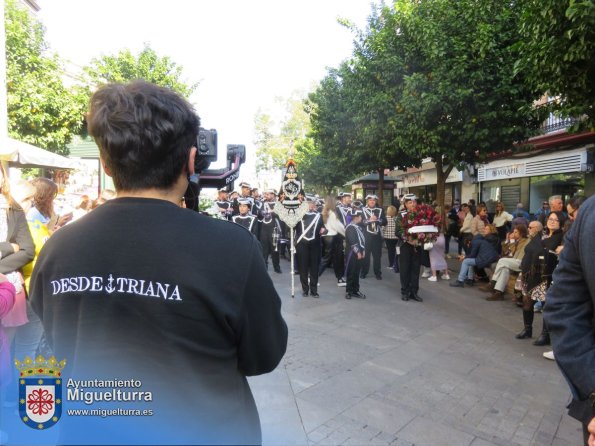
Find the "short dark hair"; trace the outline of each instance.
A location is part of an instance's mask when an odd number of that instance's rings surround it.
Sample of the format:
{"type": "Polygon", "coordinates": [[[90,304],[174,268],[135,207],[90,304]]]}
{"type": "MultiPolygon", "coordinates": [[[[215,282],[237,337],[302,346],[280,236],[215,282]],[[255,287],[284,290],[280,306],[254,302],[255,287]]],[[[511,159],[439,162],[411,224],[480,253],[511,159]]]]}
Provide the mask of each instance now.
{"type": "Polygon", "coordinates": [[[111,174],[117,190],[133,190],[153,188],[166,189],[172,186],[178,178],[188,160],[189,151],[196,143],[200,122],[192,106],[179,94],[169,89],[155,85],[145,81],[138,80],[127,84],[115,83],[105,85],[95,92],[91,99],[87,122],[89,132],[94,138],[98,146],[102,157],[111,174]]]}

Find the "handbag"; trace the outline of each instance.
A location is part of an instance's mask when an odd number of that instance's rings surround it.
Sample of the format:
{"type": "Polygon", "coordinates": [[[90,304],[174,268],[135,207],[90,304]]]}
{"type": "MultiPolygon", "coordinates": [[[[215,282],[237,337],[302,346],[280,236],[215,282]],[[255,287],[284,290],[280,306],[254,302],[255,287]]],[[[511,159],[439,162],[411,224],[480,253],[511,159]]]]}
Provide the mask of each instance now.
{"type": "Polygon", "coordinates": [[[12,309],[2,318],[1,323],[5,327],[18,327],[29,322],[27,315],[27,296],[23,285],[24,281],[22,274],[18,272],[7,273],[6,276],[9,281],[14,285],[16,291],[15,298],[15,303],[12,309]]]}
{"type": "Polygon", "coordinates": [[[532,300],[541,301],[539,302],[544,302],[545,300],[548,287],[548,282],[547,280],[543,280],[543,281],[529,291],[529,294],[532,300]]]}

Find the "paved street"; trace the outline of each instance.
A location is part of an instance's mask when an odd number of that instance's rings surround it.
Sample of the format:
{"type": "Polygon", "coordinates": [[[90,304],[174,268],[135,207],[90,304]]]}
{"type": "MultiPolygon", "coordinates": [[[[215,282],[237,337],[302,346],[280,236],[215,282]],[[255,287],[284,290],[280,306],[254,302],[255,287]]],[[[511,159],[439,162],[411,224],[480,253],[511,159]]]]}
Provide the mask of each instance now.
{"type": "MultiPolygon", "coordinates": [[[[269,445],[395,445],[402,446],[447,445],[451,446],[530,445],[576,446],[582,443],[580,424],[566,415],[565,406],[569,400],[569,391],[555,363],[541,357],[546,348],[533,346],[529,340],[517,340],[513,337],[522,327],[521,310],[509,301],[487,302],[483,293],[473,288],[451,288],[445,280],[433,283],[421,278],[420,294],[424,299],[423,303],[400,301],[398,275],[383,267],[384,280],[378,282],[373,275],[361,281],[361,289],[369,298],[344,300],[345,289],[337,287],[332,271],[327,270],[320,280],[320,299],[302,296],[297,275],[295,300],[290,297],[289,263],[282,260],[283,275],[272,274],[283,303],[283,312],[289,327],[288,351],[281,364],[273,373],[250,380],[260,410],[264,444],[269,445]]],[[[538,335],[541,329],[541,315],[536,315],[534,329],[538,335]]],[[[452,259],[450,265],[458,270],[458,262],[452,259]]]]}

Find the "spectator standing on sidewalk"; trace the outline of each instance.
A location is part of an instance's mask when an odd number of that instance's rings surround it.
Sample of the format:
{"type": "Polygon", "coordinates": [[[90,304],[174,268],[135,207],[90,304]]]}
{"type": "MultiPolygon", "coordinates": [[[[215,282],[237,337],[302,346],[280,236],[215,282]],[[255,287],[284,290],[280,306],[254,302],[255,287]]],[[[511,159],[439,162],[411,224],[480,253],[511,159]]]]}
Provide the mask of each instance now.
{"type": "Polygon", "coordinates": [[[590,197],[580,208],[580,212],[570,231],[565,236],[564,248],[561,252],[558,266],[553,274],[553,283],[547,293],[547,303],[544,309],[544,318],[551,334],[555,359],[570,387],[573,399],[569,406],[569,415],[581,422],[583,426],[584,445],[595,446],[595,272],[593,260],[595,249],[595,197],[590,197]]]}
{"type": "Polygon", "coordinates": [[[387,249],[388,261],[388,267],[386,268],[392,269],[396,272],[399,272],[397,249],[398,239],[396,233],[397,207],[390,205],[386,211],[386,218],[387,224],[383,228],[383,235],[387,249]]]}

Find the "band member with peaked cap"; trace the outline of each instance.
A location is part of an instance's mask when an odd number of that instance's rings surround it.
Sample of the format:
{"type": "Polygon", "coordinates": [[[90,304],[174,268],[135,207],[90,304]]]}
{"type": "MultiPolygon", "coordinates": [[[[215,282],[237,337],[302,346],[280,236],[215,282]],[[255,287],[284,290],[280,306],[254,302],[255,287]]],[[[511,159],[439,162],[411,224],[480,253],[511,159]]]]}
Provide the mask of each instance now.
{"type": "Polygon", "coordinates": [[[264,199],[259,214],[260,233],[259,237],[262,247],[264,259],[268,269],[268,261],[269,255],[271,256],[274,270],[277,273],[281,273],[279,247],[279,241],[282,237],[282,231],[281,222],[278,216],[274,213],[276,193],[273,189],[267,189],[264,193],[264,199]]]}
{"type": "Polygon", "coordinates": [[[248,212],[251,214],[255,214],[254,205],[254,199],[251,194],[252,189],[249,183],[245,182],[240,182],[240,196],[232,201],[233,211],[233,216],[240,214],[239,205],[239,200],[244,199],[249,201],[249,207],[248,212]]]}
{"type": "MultiPolygon", "coordinates": [[[[400,247],[399,264],[402,300],[405,301],[412,300],[421,302],[424,300],[418,295],[419,285],[419,281],[421,262],[421,255],[422,247],[418,246],[416,241],[410,240],[404,240],[400,247]]],[[[407,197],[404,199],[405,205],[405,209],[400,212],[397,224],[397,230],[403,227],[403,221],[407,219],[407,215],[411,212],[415,212],[417,208],[417,203],[415,197],[407,197]]],[[[402,236],[402,234],[397,235],[402,236]]]]}
{"type": "Polygon", "coordinates": [[[228,199],[228,193],[227,188],[221,188],[218,191],[217,201],[216,199],[215,204],[217,207],[219,212],[222,219],[230,220],[233,212],[232,203],[228,199]]]}
{"type": "MultiPolygon", "coordinates": [[[[346,283],[344,275],[345,267],[345,237],[338,232],[337,236],[335,256],[333,260],[333,264],[338,281],[337,286],[345,286],[346,283]]],[[[340,224],[345,228],[349,225],[351,218],[350,210],[351,211],[352,194],[345,192],[341,192],[338,197],[340,200],[335,209],[337,218],[340,224]]]]}
{"type": "MultiPolygon", "coordinates": [[[[31,279],[30,296],[32,307],[41,318],[48,341],[56,357],[68,361],[62,376],[77,382],[135,380],[141,387],[117,389],[130,398],[133,391],[150,392],[152,397],[125,403],[114,400],[95,404],[103,408],[150,410],[153,416],[95,417],[61,417],[58,444],[251,444],[260,444],[262,439],[257,409],[246,377],[271,372],[283,357],[287,343],[287,327],[281,315],[281,302],[262,260],[259,241],[241,227],[180,207],[180,198],[188,186],[188,177],[194,173],[199,120],[191,105],[176,92],[141,80],[126,84],[105,84],[93,94],[87,116],[88,129],[99,147],[102,166],[115,183],[117,197],[53,234],[40,253],[31,279]],[[233,280],[220,280],[233,271],[233,280]]],[[[70,399],[68,409],[89,409],[83,397],[70,399]]],[[[86,387],[85,392],[100,395],[110,390],[86,387]]]]}
{"type": "Polygon", "coordinates": [[[313,197],[307,196],[309,210],[303,217],[296,227],[296,249],[298,269],[304,297],[310,295],[318,299],[319,295],[317,289],[321,252],[321,236],[326,232],[321,215],[316,210],[316,201],[313,197]]]}
{"type": "Polygon", "coordinates": [[[360,226],[363,218],[363,211],[354,209],[350,213],[351,220],[345,231],[346,245],[346,277],[347,281],[345,298],[350,299],[353,297],[365,299],[366,297],[360,290],[359,280],[362,262],[365,256],[365,237],[360,226]]]}
{"type": "Polygon", "coordinates": [[[233,222],[242,226],[249,230],[254,236],[258,238],[259,232],[259,223],[257,218],[249,212],[251,204],[249,200],[245,198],[239,198],[238,201],[239,214],[232,217],[232,222],[233,222]]]}
{"type": "Polygon", "coordinates": [[[362,264],[361,277],[365,278],[369,271],[371,260],[373,260],[373,269],[376,279],[381,280],[382,278],[381,264],[382,242],[382,226],[386,226],[387,222],[383,209],[377,206],[378,198],[376,195],[368,195],[366,198],[367,205],[362,209],[364,216],[365,227],[364,232],[366,239],[366,255],[362,264]]]}

